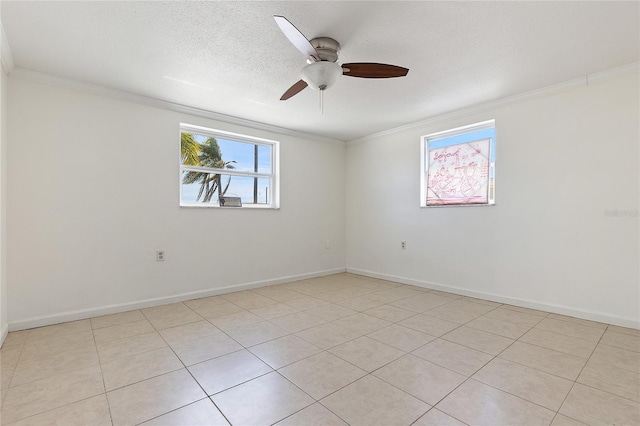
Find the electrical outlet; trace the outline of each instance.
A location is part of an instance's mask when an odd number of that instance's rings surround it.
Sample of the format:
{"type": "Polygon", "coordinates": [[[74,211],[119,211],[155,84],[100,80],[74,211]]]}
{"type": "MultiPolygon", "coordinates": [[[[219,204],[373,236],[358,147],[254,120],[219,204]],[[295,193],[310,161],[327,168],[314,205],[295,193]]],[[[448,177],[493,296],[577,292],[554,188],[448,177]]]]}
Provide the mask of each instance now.
{"type": "Polygon", "coordinates": [[[161,262],[165,260],[165,253],[163,250],[160,250],[156,251],[156,260],[159,262],[161,262]]]}
{"type": "Polygon", "coordinates": [[[330,240],[325,240],[325,249],[331,249],[331,244],[330,240]]]}
{"type": "Polygon", "coordinates": [[[401,248],[402,250],[406,249],[406,241],[401,241],[401,248]]]}

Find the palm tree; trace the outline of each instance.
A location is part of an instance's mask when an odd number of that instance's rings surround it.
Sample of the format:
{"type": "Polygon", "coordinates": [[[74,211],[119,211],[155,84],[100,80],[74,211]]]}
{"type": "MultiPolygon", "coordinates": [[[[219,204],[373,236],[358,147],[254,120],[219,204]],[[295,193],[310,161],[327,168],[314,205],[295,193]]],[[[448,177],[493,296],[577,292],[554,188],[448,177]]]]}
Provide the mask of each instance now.
{"type": "Polygon", "coordinates": [[[181,135],[181,159],[183,165],[196,166],[200,165],[199,152],[200,154],[200,144],[194,139],[191,133],[182,132],[181,135]]]}
{"type": "MultiPolygon", "coordinates": [[[[231,181],[230,175],[224,189],[222,187],[221,174],[217,173],[212,173],[188,171],[184,177],[183,184],[187,184],[200,183],[200,189],[197,196],[196,201],[200,200],[201,196],[203,202],[210,202],[213,196],[217,191],[218,197],[222,197],[228,189],[231,181]]],[[[197,155],[197,164],[192,164],[198,166],[222,169],[234,169],[233,163],[237,161],[231,161],[225,162],[222,158],[222,154],[219,146],[215,138],[208,138],[204,143],[200,144],[193,140],[198,145],[199,151],[197,155]]],[[[185,158],[189,158],[184,150],[182,151],[183,163],[185,165],[185,158]]],[[[188,140],[186,144],[191,144],[188,140]]],[[[192,157],[190,161],[194,161],[192,157]]]]}

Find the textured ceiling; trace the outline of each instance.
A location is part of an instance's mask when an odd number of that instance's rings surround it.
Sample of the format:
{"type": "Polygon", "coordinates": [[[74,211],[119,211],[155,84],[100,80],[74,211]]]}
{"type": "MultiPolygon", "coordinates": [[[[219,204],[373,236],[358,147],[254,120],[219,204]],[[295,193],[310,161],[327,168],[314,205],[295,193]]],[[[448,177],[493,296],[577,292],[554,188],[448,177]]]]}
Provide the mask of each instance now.
{"type": "Polygon", "coordinates": [[[322,1],[300,2],[137,2],[133,1],[29,2],[2,0],[1,19],[16,67],[38,71],[291,129],[346,140],[393,128],[446,112],[539,88],[640,60],[640,2],[622,2],[326,2],[322,1]],[[278,101],[283,92],[297,80],[306,59],[287,41],[271,16],[284,15],[308,37],[330,36],[342,44],[339,62],[380,62],[404,66],[411,70],[406,78],[376,80],[340,77],[336,85],[324,93],[324,115],[319,112],[319,93],[308,88],[288,101],[278,101]]]}

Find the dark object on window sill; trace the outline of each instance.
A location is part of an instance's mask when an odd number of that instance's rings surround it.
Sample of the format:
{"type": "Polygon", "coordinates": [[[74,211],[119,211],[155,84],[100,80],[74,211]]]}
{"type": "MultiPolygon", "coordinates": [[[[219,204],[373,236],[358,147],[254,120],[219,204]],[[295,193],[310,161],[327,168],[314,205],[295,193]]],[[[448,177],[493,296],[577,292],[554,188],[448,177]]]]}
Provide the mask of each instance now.
{"type": "Polygon", "coordinates": [[[242,207],[241,197],[233,197],[225,196],[223,197],[219,197],[219,201],[220,207],[242,207]]]}

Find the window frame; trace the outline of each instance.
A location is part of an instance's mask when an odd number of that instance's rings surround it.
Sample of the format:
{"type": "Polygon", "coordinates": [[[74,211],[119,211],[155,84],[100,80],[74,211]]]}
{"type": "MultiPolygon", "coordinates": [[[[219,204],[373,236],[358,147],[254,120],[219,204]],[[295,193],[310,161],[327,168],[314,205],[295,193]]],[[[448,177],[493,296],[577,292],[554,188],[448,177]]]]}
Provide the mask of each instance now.
{"type": "MultiPolygon", "coordinates": [[[[496,130],[495,119],[484,121],[451,129],[428,134],[421,137],[420,144],[420,208],[465,207],[486,207],[495,205],[495,154],[496,130]],[[427,205],[427,197],[429,164],[428,157],[430,152],[429,143],[440,140],[484,130],[493,129],[494,134],[489,143],[489,169],[487,179],[487,203],[470,203],[427,205]]],[[[472,142],[472,141],[459,143],[462,144],[472,142]]],[[[476,140],[483,140],[487,138],[480,138],[476,140]]]]}
{"type": "Polygon", "coordinates": [[[265,173],[249,171],[240,171],[232,169],[225,169],[196,166],[190,166],[182,164],[180,145],[178,145],[179,177],[179,206],[182,207],[236,209],[279,209],[279,141],[262,138],[230,132],[184,123],[180,123],[179,130],[179,137],[185,132],[220,139],[224,139],[232,142],[247,143],[253,145],[265,146],[270,147],[271,173],[265,173]],[[268,198],[271,201],[267,204],[243,203],[240,208],[222,207],[218,203],[188,202],[183,201],[183,172],[190,171],[206,173],[213,173],[230,176],[257,178],[269,179],[270,183],[269,187],[268,198]]]}

